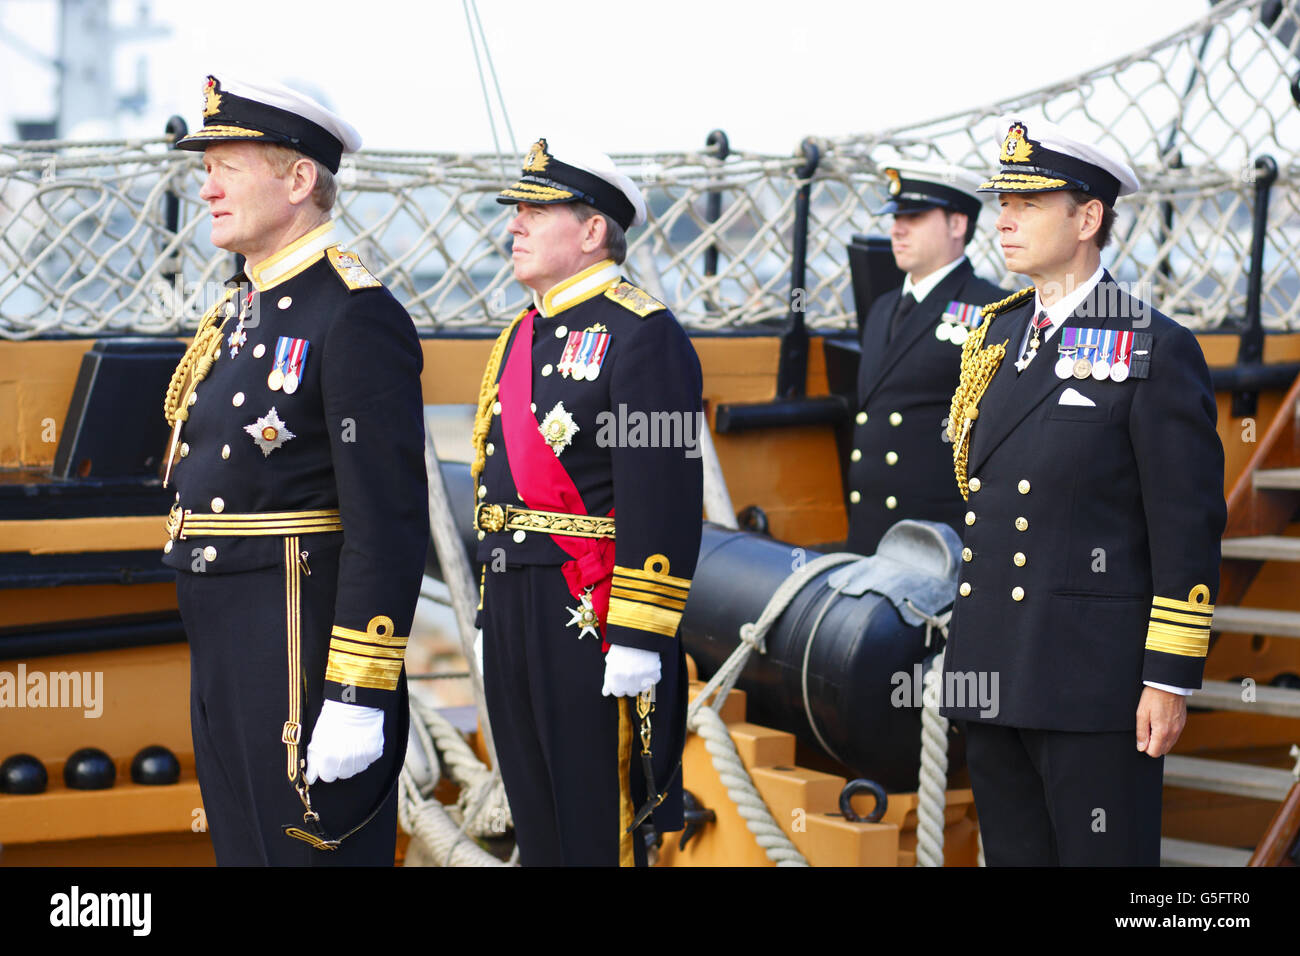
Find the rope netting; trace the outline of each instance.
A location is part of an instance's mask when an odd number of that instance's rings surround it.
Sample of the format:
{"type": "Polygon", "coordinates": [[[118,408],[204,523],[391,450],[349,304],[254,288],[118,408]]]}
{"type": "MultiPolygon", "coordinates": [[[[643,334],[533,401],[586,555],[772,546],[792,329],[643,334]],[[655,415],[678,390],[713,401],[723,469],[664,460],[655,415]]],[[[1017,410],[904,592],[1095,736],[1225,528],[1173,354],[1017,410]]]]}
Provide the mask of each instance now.
{"type": "MultiPolygon", "coordinates": [[[[989,106],[877,134],[814,141],[822,154],[812,180],[804,288],[792,296],[811,328],[851,327],[854,307],[846,244],[854,233],[887,233],[888,220],[873,214],[885,195],[879,168],[899,158],[946,160],[986,174],[1001,137],[997,119],[1009,114],[1042,115],[1105,140],[1130,157],[1144,185],[1140,194],[1120,200],[1115,239],[1105,255],[1114,275],[1156,306],[1196,329],[1235,323],[1244,316],[1258,156],[1274,155],[1280,170],[1270,201],[1261,315],[1268,328],[1300,328],[1300,191],[1300,115],[1290,95],[1291,75],[1300,69],[1297,1],[1238,0],[1217,5],[1202,19],[1159,43],[1060,84],[989,106]]],[[[172,151],[163,137],[154,140],[0,144],[0,337],[18,339],[50,334],[171,333],[192,328],[234,268],[231,256],[210,246],[199,156],[172,151]]],[[[724,159],[708,148],[694,153],[618,155],[618,163],[646,190],[650,222],[631,236],[627,272],[694,329],[740,328],[781,323],[793,305],[790,282],[796,199],[806,158],[734,151],[724,159]]],[[[368,151],[344,159],[338,213],[348,243],[408,308],[420,329],[462,329],[505,324],[525,302],[525,291],[511,279],[507,225],[513,211],[493,198],[518,165],[491,155],[368,151]]],[[[1006,274],[988,210],[968,251],[978,268],[1012,288],[1022,281],[1006,274]]]]}

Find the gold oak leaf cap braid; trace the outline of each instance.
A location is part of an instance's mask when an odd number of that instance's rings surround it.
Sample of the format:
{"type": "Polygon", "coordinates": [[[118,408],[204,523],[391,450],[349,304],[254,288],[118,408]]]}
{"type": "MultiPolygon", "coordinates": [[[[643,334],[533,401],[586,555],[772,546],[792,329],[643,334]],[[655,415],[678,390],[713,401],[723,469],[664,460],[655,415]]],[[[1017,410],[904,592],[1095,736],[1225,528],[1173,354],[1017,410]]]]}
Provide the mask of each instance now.
{"type": "Polygon", "coordinates": [[[474,457],[471,467],[471,473],[477,502],[478,481],[485,466],[486,459],[485,448],[487,435],[490,431],[493,405],[496,400],[498,388],[498,374],[507,344],[513,331],[527,313],[526,308],[500,334],[492,347],[481,384],[479,398],[472,433],[474,457]]]}
{"type": "Polygon", "coordinates": [[[1000,344],[982,348],[992,318],[1018,304],[1034,291],[1032,285],[996,302],[985,306],[980,310],[984,321],[967,339],[962,348],[959,382],[950,405],[948,435],[952,443],[955,475],[963,499],[968,499],[969,491],[967,469],[971,427],[978,416],[978,404],[1005,354],[1009,338],[1000,344]]]}
{"type": "Polygon", "coordinates": [[[164,412],[167,423],[172,425],[188,419],[188,396],[206,376],[220,352],[223,328],[228,316],[226,312],[227,305],[234,297],[237,290],[229,288],[221,300],[214,305],[203,317],[192,341],[173,373],[165,394],[164,403],[164,412]]]}

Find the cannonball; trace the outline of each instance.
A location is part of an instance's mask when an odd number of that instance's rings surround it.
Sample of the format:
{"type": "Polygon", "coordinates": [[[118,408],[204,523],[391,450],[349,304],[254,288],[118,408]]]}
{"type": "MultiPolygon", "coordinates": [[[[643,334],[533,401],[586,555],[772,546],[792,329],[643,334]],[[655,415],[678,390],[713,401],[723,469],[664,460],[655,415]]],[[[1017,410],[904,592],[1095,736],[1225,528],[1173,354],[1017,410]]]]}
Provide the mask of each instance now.
{"type": "Polygon", "coordinates": [[[68,759],[64,766],[64,782],[68,788],[82,790],[94,790],[111,788],[115,782],[116,770],[113,762],[107,753],[97,748],[87,747],[74,752],[68,759]]]}
{"type": "Polygon", "coordinates": [[[44,792],[48,783],[48,774],[42,762],[33,755],[22,753],[9,756],[0,765],[0,792],[11,794],[34,794],[44,792]]]}
{"type": "Polygon", "coordinates": [[[167,785],[176,783],[180,775],[180,763],[171,751],[161,745],[153,745],[143,748],[133,759],[130,771],[132,781],[138,784],[149,785],[167,785]]]}

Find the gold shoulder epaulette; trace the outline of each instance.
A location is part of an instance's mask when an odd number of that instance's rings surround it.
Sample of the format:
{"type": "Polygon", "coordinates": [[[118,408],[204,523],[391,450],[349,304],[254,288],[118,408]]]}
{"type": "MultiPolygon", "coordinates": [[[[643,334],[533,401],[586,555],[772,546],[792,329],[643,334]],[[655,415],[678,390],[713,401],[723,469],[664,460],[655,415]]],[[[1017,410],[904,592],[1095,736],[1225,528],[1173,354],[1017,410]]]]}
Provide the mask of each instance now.
{"type": "Polygon", "coordinates": [[[371,274],[361,262],[355,253],[342,250],[337,246],[332,246],[327,249],[328,259],[347,288],[352,291],[369,288],[382,287],[382,282],[371,274]]]}
{"type": "Polygon", "coordinates": [[[654,312],[667,309],[665,305],[639,288],[625,281],[621,281],[605,292],[606,296],[639,316],[644,317],[654,312]]]}
{"type": "Polygon", "coordinates": [[[981,309],[981,316],[986,319],[1001,313],[1020,303],[1028,296],[1034,293],[1034,286],[1029,286],[1019,290],[1001,300],[985,305],[981,309]]]}

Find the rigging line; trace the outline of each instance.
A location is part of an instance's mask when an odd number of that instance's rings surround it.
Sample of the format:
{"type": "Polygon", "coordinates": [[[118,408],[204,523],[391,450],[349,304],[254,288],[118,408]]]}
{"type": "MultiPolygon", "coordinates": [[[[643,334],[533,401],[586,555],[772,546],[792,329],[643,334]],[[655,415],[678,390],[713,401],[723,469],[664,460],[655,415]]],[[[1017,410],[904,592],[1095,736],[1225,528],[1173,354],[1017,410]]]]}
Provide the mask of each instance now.
{"type": "MultiPolygon", "coordinates": [[[[470,0],[462,0],[462,4],[465,15],[470,38],[486,109],[495,151],[502,176],[507,177],[505,158],[502,152],[498,135],[490,97],[487,88],[482,64],[480,59],[478,47],[478,40],[475,35],[474,24],[470,11],[470,0]]],[[[486,48],[486,38],[482,39],[486,48]]]]}
{"type": "Polygon", "coordinates": [[[492,78],[503,120],[510,143],[512,154],[517,156],[519,151],[497,75],[495,71],[494,63],[489,45],[479,17],[477,6],[477,0],[469,0],[483,45],[484,58],[486,59],[492,78]]]}

